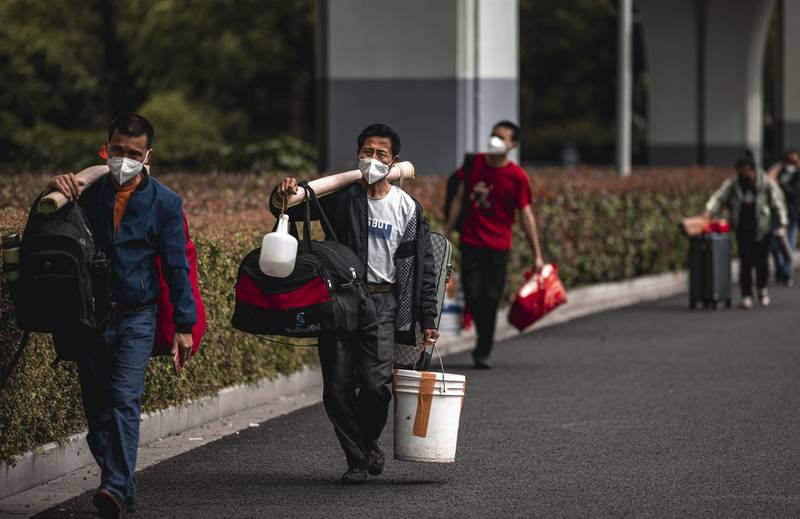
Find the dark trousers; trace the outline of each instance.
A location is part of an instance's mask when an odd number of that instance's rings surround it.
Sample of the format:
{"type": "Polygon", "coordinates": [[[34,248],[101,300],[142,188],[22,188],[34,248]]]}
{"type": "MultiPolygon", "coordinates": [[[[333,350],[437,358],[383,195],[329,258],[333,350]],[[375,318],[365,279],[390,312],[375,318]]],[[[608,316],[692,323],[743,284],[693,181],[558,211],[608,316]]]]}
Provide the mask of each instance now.
{"type": "MultiPolygon", "coordinates": [[[[792,257],[786,257],[780,244],[780,238],[776,236],[772,236],[770,243],[770,249],[775,263],[776,271],[776,278],[783,281],[791,280],[793,276],[793,269],[794,269],[792,257]]],[[[796,221],[791,221],[787,228],[787,239],[790,249],[794,250],[796,243],[798,232],[798,225],[796,221]]]]}
{"type": "Polygon", "coordinates": [[[753,296],[752,281],[752,272],[755,267],[756,273],[756,282],[758,290],[766,288],[768,281],[768,271],[769,237],[761,240],[756,240],[754,233],[737,233],[737,242],[740,260],[740,284],[742,296],[753,296]]]}
{"type": "Polygon", "coordinates": [[[360,335],[343,340],[329,338],[319,338],[319,354],[323,379],[323,400],[325,408],[350,467],[366,467],[369,448],[377,441],[388,419],[391,392],[388,385],[391,381],[394,358],[394,328],[397,311],[397,301],[392,293],[371,294],[360,335]]]}
{"type": "Polygon", "coordinates": [[[476,326],[477,338],[476,348],[472,355],[476,358],[489,359],[493,344],[496,322],[497,310],[504,287],[506,271],[509,255],[509,251],[497,251],[492,249],[478,248],[461,244],[461,276],[465,293],[466,307],[473,317],[476,326]]]}
{"type": "Polygon", "coordinates": [[[125,311],[113,313],[92,354],[78,363],[84,410],[88,426],[87,442],[94,457],[101,470],[101,487],[109,491],[122,502],[134,497],[136,489],[135,472],[138,449],[140,420],[140,400],[144,390],[145,376],[154,340],[156,305],[152,304],[125,311]]]}

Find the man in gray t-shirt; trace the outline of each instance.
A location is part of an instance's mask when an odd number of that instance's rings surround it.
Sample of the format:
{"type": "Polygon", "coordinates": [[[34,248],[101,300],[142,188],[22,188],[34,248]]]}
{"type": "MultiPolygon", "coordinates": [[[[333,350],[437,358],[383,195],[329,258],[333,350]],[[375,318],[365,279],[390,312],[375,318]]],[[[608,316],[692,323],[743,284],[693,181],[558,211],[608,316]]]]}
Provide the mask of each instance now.
{"type": "Polygon", "coordinates": [[[410,196],[400,189],[390,185],[388,194],[380,198],[368,196],[368,245],[367,282],[374,284],[388,283],[392,285],[395,281],[396,275],[395,254],[408,226],[412,224],[416,209],[416,204],[410,196]]]}
{"type": "MultiPolygon", "coordinates": [[[[420,206],[408,194],[390,184],[385,178],[399,157],[400,137],[387,125],[375,124],[364,129],[357,139],[357,157],[363,177],[361,181],[319,200],[340,242],[353,250],[364,262],[369,299],[364,325],[357,336],[345,338],[320,337],[318,348],[323,379],[323,399],[327,413],[347,459],[348,469],[341,479],[346,485],[366,482],[367,474],[378,475],[384,470],[385,459],[378,442],[387,420],[392,395],[388,385],[391,379],[395,344],[416,345],[418,328],[428,344],[439,338],[435,323],[437,314],[435,273],[429,231],[420,206]]],[[[275,195],[293,194],[296,190],[296,178],[287,178],[276,188],[275,195]]],[[[302,218],[302,206],[286,210],[292,219],[302,218]]],[[[278,214],[280,197],[273,196],[271,207],[273,214],[278,214]]]]}

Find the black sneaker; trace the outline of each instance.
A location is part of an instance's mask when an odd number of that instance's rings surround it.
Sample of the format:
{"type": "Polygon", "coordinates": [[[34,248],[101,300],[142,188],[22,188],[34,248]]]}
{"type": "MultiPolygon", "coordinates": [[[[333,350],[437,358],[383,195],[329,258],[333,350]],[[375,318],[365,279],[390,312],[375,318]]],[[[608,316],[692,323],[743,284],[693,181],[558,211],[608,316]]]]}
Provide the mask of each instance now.
{"type": "Polygon", "coordinates": [[[367,479],[367,469],[358,467],[350,467],[343,475],[341,478],[341,482],[346,485],[357,485],[365,483],[367,479]]]}
{"type": "Polygon", "coordinates": [[[100,488],[95,493],[93,497],[93,503],[98,511],[98,515],[104,519],[115,519],[120,517],[123,511],[123,507],[117,499],[111,492],[104,488],[100,488]]]}
{"type": "Polygon", "coordinates": [[[374,476],[380,475],[383,471],[385,466],[385,457],[383,452],[377,444],[372,444],[368,457],[368,473],[374,476]]]}
{"type": "Polygon", "coordinates": [[[491,365],[488,357],[473,356],[474,364],[474,369],[486,370],[491,369],[491,365]]]}

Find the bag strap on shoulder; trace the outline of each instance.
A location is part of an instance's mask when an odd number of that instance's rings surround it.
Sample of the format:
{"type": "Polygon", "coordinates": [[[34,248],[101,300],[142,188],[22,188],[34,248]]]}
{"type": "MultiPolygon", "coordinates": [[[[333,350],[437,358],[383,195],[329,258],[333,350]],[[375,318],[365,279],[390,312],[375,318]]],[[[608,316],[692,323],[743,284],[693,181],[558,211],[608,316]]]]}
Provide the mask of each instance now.
{"type": "Polygon", "coordinates": [[[24,329],[24,331],[17,350],[8,367],[6,372],[0,380],[0,392],[2,392],[12,375],[14,370],[19,363],[21,359],[23,352],[27,345],[30,337],[30,331],[24,329]]]}
{"type": "Polygon", "coordinates": [[[469,206],[469,177],[473,168],[476,155],[472,153],[465,154],[463,173],[463,198],[461,210],[459,217],[458,224],[460,229],[463,229],[463,225],[466,218],[466,214],[469,206]]]}
{"type": "Polygon", "coordinates": [[[311,226],[311,204],[313,203],[317,209],[324,232],[334,241],[340,242],[334,230],[313,189],[309,186],[308,181],[304,181],[297,184],[304,188],[305,195],[304,204],[304,231],[301,246],[305,252],[311,251],[311,236],[310,232],[311,226]]]}

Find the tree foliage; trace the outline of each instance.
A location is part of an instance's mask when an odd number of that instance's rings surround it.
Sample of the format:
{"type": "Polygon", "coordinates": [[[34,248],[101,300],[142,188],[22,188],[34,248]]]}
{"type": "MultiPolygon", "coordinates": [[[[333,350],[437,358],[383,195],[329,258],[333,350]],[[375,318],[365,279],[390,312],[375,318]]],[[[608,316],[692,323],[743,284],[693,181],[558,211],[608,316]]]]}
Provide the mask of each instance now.
{"type": "MultiPolygon", "coordinates": [[[[616,117],[617,17],[617,0],[575,0],[568,2],[553,0],[521,0],[520,82],[521,115],[524,161],[558,161],[561,149],[570,141],[576,145],[584,160],[597,163],[608,163],[614,160],[614,122],[616,117]]],[[[638,144],[643,139],[644,101],[644,65],[640,34],[635,26],[634,41],[634,136],[638,144]]],[[[641,146],[636,151],[641,159],[641,146]]]]}
{"type": "MultiPolygon", "coordinates": [[[[320,0],[47,0],[1,0],[0,11],[0,165],[6,169],[60,169],[79,167],[96,158],[93,154],[103,141],[102,128],[114,114],[130,109],[158,120],[157,157],[162,167],[207,169],[250,168],[257,164],[308,164],[309,144],[303,157],[276,156],[274,150],[287,142],[312,142],[314,129],[314,57],[316,5],[320,0]]],[[[524,132],[524,160],[555,162],[566,142],[574,141],[584,160],[609,163],[613,158],[616,68],[616,0],[520,0],[521,38],[521,121],[524,132]]],[[[635,142],[642,141],[644,114],[641,44],[635,46],[635,142]]]]}
{"type": "MultiPolygon", "coordinates": [[[[102,129],[112,116],[122,111],[134,110],[156,119],[165,138],[159,156],[164,167],[242,167],[239,154],[214,153],[257,143],[265,153],[272,148],[265,146],[287,132],[305,141],[311,140],[313,129],[314,1],[244,0],[129,0],[124,2],[113,0],[5,0],[0,3],[0,77],[4,86],[0,91],[0,164],[17,168],[72,168],[86,160],[86,150],[95,151],[102,142],[102,129]],[[41,147],[60,145],[66,140],[76,145],[63,150],[40,151],[41,147]],[[34,139],[61,133],[59,142],[48,144],[34,139]]],[[[256,156],[256,162],[269,162],[272,157],[256,156]]]]}

